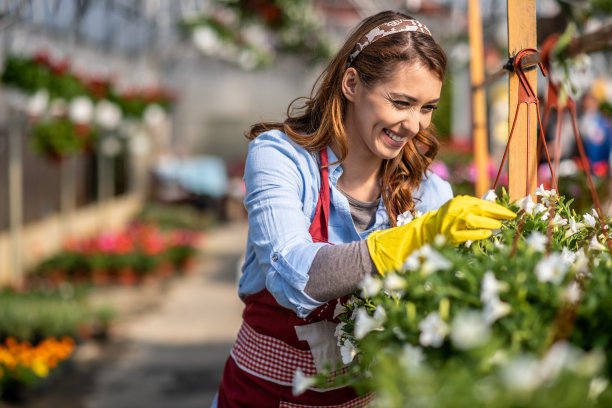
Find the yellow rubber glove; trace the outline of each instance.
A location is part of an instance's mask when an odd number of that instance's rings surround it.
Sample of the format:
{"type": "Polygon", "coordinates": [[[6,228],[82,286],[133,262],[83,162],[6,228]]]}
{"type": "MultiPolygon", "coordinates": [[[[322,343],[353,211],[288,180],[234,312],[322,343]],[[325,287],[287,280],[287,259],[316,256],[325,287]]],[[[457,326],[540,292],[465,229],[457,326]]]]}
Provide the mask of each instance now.
{"type": "Polygon", "coordinates": [[[412,251],[418,249],[426,243],[431,243],[438,234],[442,234],[455,245],[470,240],[478,240],[487,238],[492,235],[491,229],[501,229],[501,220],[508,220],[516,217],[515,213],[498,204],[469,196],[458,196],[451,199],[437,210],[428,212],[405,225],[371,233],[367,239],[369,253],[378,271],[383,275],[388,271],[399,269],[412,251]]]}

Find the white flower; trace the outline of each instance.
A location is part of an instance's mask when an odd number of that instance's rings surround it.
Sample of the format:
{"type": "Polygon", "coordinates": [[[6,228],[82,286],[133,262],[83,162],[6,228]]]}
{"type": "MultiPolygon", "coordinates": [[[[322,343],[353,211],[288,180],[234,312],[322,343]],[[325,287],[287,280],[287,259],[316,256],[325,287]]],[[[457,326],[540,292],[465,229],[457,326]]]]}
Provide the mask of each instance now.
{"type": "Polygon", "coordinates": [[[403,270],[410,271],[416,271],[419,267],[421,262],[420,259],[420,254],[418,250],[414,250],[406,259],[402,267],[403,270]]]}
{"type": "Polygon", "coordinates": [[[591,380],[588,394],[588,398],[594,400],[608,387],[609,381],[606,377],[596,377],[591,380]]]}
{"type": "Polygon", "coordinates": [[[298,396],[305,392],[305,391],[316,383],[315,378],[313,377],[307,377],[299,368],[295,372],[292,384],[292,392],[294,396],[298,396]]]}
{"type": "Polygon", "coordinates": [[[587,270],[588,272],[589,260],[585,253],[584,248],[580,248],[576,253],[575,252],[576,256],[575,262],[572,267],[573,270],[579,272],[587,270]]]}
{"type": "Polygon", "coordinates": [[[446,258],[441,254],[430,246],[431,245],[426,244],[419,250],[421,255],[424,259],[422,263],[421,272],[426,276],[430,274],[439,270],[445,270],[451,267],[452,263],[446,258]]]}
{"type": "Polygon", "coordinates": [[[57,98],[53,100],[52,100],[49,107],[49,112],[50,116],[55,117],[60,117],[65,115],[68,109],[68,106],[65,100],[61,98],[57,98]]]}
{"type": "Polygon", "coordinates": [[[344,305],[338,300],[335,305],[333,317],[334,319],[345,311],[344,305]]]}
{"type": "Polygon", "coordinates": [[[502,301],[497,297],[495,297],[484,303],[483,314],[484,319],[487,323],[491,324],[510,313],[512,309],[510,304],[502,301]]]}
{"type": "Polygon", "coordinates": [[[489,189],[483,196],[482,199],[488,201],[492,202],[496,202],[497,196],[494,190],[493,189],[489,189]]]}
{"type": "Polygon", "coordinates": [[[211,55],[217,52],[222,46],[218,37],[214,30],[208,27],[204,26],[199,26],[193,30],[192,35],[192,39],[194,43],[201,51],[207,55],[211,55]]]}
{"type": "Polygon", "coordinates": [[[419,210],[415,210],[414,213],[414,217],[415,219],[421,217],[423,214],[423,212],[419,210]]]}
{"type": "Polygon", "coordinates": [[[407,211],[397,216],[397,226],[400,226],[405,225],[412,221],[414,218],[413,214],[409,211],[407,211]]]}
{"type": "Polygon", "coordinates": [[[437,234],[434,238],[434,244],[436,247],[440,247],[444,245],[447,241],[446,236],[442,234],[437,234]]]}
{"type": "Polygon", "coordinates": [[[562,226],[567,224],[568,222],[568,220],[562,217],[560,214],[556,213],[554,218],[552,222],[553,226],[562,226]]]}
{"type": "Polygon", "coordinates": [[[118,139],[112,136],[104,137],[100,143],[100,149],[103,154],[109,157],[115,157],[121,152],[122,146],[118,139]]]}
{"type": "Polygon", "coordinates": [[[506,247],[503,242],[500,241],[502,240],[494,239],[493,242],[494,246],[498,249],[502,250],[506,248],[506,247]]]}
{"type": "Polygon", "coordinates": [[[420,322],[418,327],[421,331],[419,338],[419,343],[424,346],[440,347],[450,330],[449,326],[445,323],[437,312],[432,312],[420,322]]]}
{"type": "Polygon", "coordinates": [[[561,256],[562,259],[566,264],[571,265],[576,261],[576,258],[577,254],[566,247],[564,247],[562,251],[561,256]]]}
{"type": "Polygon", "coordinates": [[[533,212],[535,205],[531,196],[532,195],[527,195],[527,196],[517,201],[517,205],[518,205],[520,209],[524,210],[526,213],[531,214],[533,212]]]}
{"type": "Polygon", "coordinates": [[[489,326],[481,313],[473,310],[460,312],[453,320],[451,326],[450,337],[454,346],[461,350],[469,350],[483,345],[489,340],[491,333],[489,326]]]}
{"type": "Polygon", "coordinates": [[[542,204],[541,203],[537,203],[534,208],[534,214],[546,213],[542,216],[543,221],[544,220],[548,217],[548,208],[542,204]]]}
{"type": "Polygon", "coordinates": [[[571,281],[567,287],[563,294],[563,299],[571,304],[577,304],[580,299],[582,294],[582,290],[579,284],[575,281],[571,281]]]}
{"type": "Polygon", "coordinates": [[[470,248],[474,241],[472,240],[468,240],[464,242],[465,247],[470,248]]]}
{"type": "Polygon", "coordinates": [[[594,236],[590,242],[588,247],[590,250],[601,251],[606,251],[606,247],[600,243],[597,239],[598,238],[594,236]]]}
{"type": "Polygon", "coordinates": [[[422,363],[425,359],[425,356],[422,348],[413,345],[409,343],[405,343],[402,349],[402,352],[399,358],[400,364],[407,370],[411,370],[420,367],[422,363]]]}
{"type": "Polygon", "coordinates": [[[399,291],[405,289],[406,285],[406,281],[396,273],[390,273],[385,276],[383,285],[386,291],[399,291]]]}
{"type": "Polygon", "coordinates": [[[349,364],[353,360],[356,355],[358,351],[355,347],[350,340],[346,339],[344,342],[344,344],[340,347],[340,351],[342,359],[343,364],[349,364]]]}
{"type": "Polygon", "coordinates": [[[381,280],[370,275],[367,275],[359,285],[362,291],[364,297],[372,297],[379,293],[382,288],[383,284],[381,280]]]}
{"type": "Polygon", "coordinates": [[[82,124],[86,124],[90,122],[93,116],[94,108],[93,102],[89,98],[85,96],[81,96],[73,99],[69,104],[68,113],[70,120],[75,123],[82,124]]]}
{"type": "Polygon", "coordinates": [[[596,226],[596,219],[590,214],[587,213],[583,215],[583,220],[584,222],[587,226],[592,228],[596,226]]]}
{"type": "Polygon", "coordinates": [[[559,374],[563,368],[571,368],[578,360],[580,351],[572,346],[571,344],[565,341],[558,341],[552,345],[538,364],[538,374],[540,381],[547,381],[555,379],[559,374]]]}
{"type": "Polygon", "coordinates": [[[419,268],[424,275],[428,275],[439,270],[444,270],[451,267],[452,263],[428,244],[424,244],[420,249],[413,251],[404,263],[402,268],[409,271],[417,271],[419,268]]]}
{"type": "Polygon", "coordinates": [[[47,108],[49,101],[49,93],[47,89],[40,89],[28,99],[26,109],[28,114],[32,116],[40,116],[44,113],[47,108]]]}
{"type": "Polygon", "coordinates": [[[481,291],[480,298],[483,303],[485,303],[497,297],[499,293],[500,293],[508,289],[508,283],[504,281],[497,280],[493,272],[488,270],[483,277],[481,284],[481,291]]]}
{"type": "Polygon", "coordinates": [[[543,184],[535,190],[535,195],[538,196],[542,197],[542,201],[545,205],[549,206],[551,202],[551,198],[556,198],[557,194],[555,189],[547,190],[544,189],[543,184]]]}
{"type": "Polygon", "coordinates": [[[365,337],[369,332],[374,331],[378,331],[383,330],[383,324],[386,319],[386,314],[384,310],[381,306],[378,306],[375,311],[374,315],[370,317],[367,311],[363,308],[358,309],[357,314],[355,320],[354,330],[354,334],[356,339],[361,339],[365,337]]]}
{"type": "Polygon", "coordinates": [[[508,387],[514,390],[524,392],[529,392],[538,387],[540,382],[537,370],[538,366],[538,362],[535,358],[528,356],[521,356],[511,361],[503,367],[502,376],[505,383],[508,387]]]}
{"type": "Polygon", "coordinates": [[[575,234],[581,230],[585,228],[585,224],[584,224],[580,222],[576,222],[574,218],[572,217],[570,218],[569,219],[569,228],[566,232],[564,238],[565,239],[566,239],[570,236],[575,234]]]}
{"type": "Polygon", "coordinates": [[[150,104],[143,113],[143,118],[145,123],[152,128],[155,128],[163,123],[166,118],[166,112],[162,107],[157,104],[150,104]]]}
{"type": "Polygon", "coordinates": [[[547,236],[543,234],[538,231],[533,231],[526,240],[528,247],[538,252],[544,252],[546,248],[547,236]]]}
{"type": "Polygon", "coordinates": [[[535,267],[535,272],[539,282],[549,282],[559,285],[562,281],[569,267],[564,261],[559,253],[552,253],[552,254],[540,260],[535,267]]]}
{"type": "Polygon", "coordinates": [[[344,333],[344,326],[347,324],[344,322],[340,322],[336,327],[334,334],[334,336],[340,339],[340,338],[344,333]]]}
{"type": "Polygon", "coordinates": [[[96,104],[95,109],[94,115],[96,123],[106,130],[111,130],[117,128],[121,120],[122,114],[120,108],[115,104],[105,99],[100,101],[96,104]]]}

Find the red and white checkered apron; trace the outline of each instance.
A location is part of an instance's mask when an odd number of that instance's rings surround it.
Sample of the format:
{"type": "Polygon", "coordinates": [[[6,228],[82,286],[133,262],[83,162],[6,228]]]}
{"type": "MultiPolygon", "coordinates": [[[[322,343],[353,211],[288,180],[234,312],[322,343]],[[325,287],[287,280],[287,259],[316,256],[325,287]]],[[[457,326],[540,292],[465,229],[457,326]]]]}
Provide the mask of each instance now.
{"type": "MultiPolygon", "coordinates": [[[[304,407],[355,408],[366,406],[374,397],[370,394],[359,397],[351,387],[324,389],[308,389],[299,396],[292,395],[292,384],[295,373],[298,369],[307,376],[316,375],[316,365],[308,342],[299,339],[295,327],[326,321],[334,321],[334,313],[336,305],[346,299],[341,298],[332,300],[318,308],[305,318],[300,318],[291,310],[280,305],[268,291],[265,289],[244,299],[243,323],[225,366],[217,402],[219,408],[254,407],[260,408],[271,407],[299,408],[304,407]]],[[[309,230],[314,242],[327,242],[330,198],[327,162],[327,152],[324,148],[321,152],[321,186],[314,218],[309,230]]]]}

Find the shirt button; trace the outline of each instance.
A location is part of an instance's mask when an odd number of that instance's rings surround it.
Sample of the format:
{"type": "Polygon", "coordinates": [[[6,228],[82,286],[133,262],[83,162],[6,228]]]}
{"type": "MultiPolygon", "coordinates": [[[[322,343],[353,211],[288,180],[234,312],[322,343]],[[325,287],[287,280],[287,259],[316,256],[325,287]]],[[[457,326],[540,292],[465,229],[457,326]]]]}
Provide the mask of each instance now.
{"type": "Polygon", "coordinates": [[[273,255],[272,260],[274,262],[278,261],[278,257],[277,255],[273,255]]]}

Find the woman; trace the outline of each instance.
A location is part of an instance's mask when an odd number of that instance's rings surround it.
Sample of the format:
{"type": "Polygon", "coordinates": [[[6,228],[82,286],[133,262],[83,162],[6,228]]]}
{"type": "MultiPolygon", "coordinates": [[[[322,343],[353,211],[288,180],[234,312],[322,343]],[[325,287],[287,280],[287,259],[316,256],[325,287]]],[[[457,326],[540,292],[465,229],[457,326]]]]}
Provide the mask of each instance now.
{"type": "Polygon", "coordinates": [[[393,12],[383,12],[364,20],[351,35],[320,77],[311,97],[298,112],[290,110],[284,123],[261,123],[252,127],[249,136],[251,140],[245,171],[246,200],[249,222],[247,250],[238,292],[245,303],[242,326],[225,368],[216,403],[221,407],[288,407],[321,406],[362,407],[371,399],[371,395],[359,396],[349,387],[328,390],[310,389],[297,396],[292,394],[291,383],[297,371],[311,377],[327,364],[341,363],[335,337],[334,312],[344,296],[356,290],[364,277],[399,268],[410,252],[441,234],[456,243],[484,238],[501,225],[498,220],[513,218],[513,213],[498,205],[470,197],[452,198],[451,186],[426,170],[439,149],[430,121],[440,97],[447,58],[426,27],[411,17],[393,12]],[[395,227],[398,215],[407,211],[426,213],[407,225],[395,227]]]}

